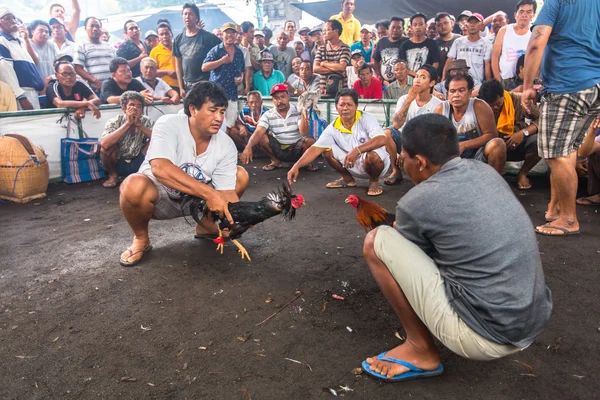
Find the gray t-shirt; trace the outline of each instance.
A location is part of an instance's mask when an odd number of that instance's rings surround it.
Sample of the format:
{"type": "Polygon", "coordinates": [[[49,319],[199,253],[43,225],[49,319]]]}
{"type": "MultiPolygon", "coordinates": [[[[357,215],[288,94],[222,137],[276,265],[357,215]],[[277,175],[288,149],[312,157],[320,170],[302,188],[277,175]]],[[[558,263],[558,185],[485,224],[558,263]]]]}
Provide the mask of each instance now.
{"type": "Polygon", "coordinates": [[[447,296],[453,307],[463,321],[478,334],[494,342],[522,347],[528,346],[547,324],[552,310],[551,291],[546,285],[534,230],[529,217],[504,180],[494,169],[481,162],[457,157],[444,164],[440,170],[431,177],[410,190],[398,203],[396,211],[397,230],[405,237],[420,247],[436,264],[444,281],[447,296]]]}
{"type": "Polygon", "coordinates": [[[465,60],[468,67],[470,67],[469,72],[475,82],[476,86],[481,85],[481,83],[485,81],[485,62],[491,60],[493,45],[487,39],[481,38],[475,42],[468,41],[468,37],[464,36],[455,40],[447,55],[447,56],[456,60],[459,59],[465,60]]]}
{"type": "Polygon", "coordinates": [[[289,47],[282,51],[276,46],[271,46],[269,49],[273,56],[275,64],[275,68],[283,73],[286,80],[292,73],[292,60],[297,56],[295,50],[289,47]]]}

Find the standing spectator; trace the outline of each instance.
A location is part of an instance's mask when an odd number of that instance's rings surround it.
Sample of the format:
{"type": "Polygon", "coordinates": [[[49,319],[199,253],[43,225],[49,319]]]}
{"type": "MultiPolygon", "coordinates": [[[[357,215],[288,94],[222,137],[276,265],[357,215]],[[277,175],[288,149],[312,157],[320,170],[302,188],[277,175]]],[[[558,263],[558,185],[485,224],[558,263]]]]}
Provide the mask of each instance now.
{"type": "Polygon", "coordinates": [[[375,63],[375,69],[378,76],[382,83],[387,85],[394,80],[394,65],[397,60],[401,59],[400,50],[403,43],[409,39],[403,36],[403,21],[400,17],[394,16],[391,20],[389,27],[389,36],[383,37],[379,39],[373,53],[373,59],[375,63]]]}
{"type": "Polygon", "coordinates": [[[206,81],[210,78],[210,73],[201,71],[202,63],[210,50],[221,42],[216,36],[198,27],[200,20],[200,15],[198,7],[192,3],[184,3],[182,13],[185,30],[176,37],[173,46],[173,54],[176,58],[176,67],[178,83],[181,97],[185,99],[185,94],[189,91],[194,84],[201,81],[206,81]]]}
{"type": "Polygon", "coordinates": [[[359,80],[354,83],[354,90],[358,93],[359,98],[366,99],[382,99],[382,85],[380,80],[373,76],[372,70],[369,64],[364,64],[358,69],[359,80]]]}
{"type": "Polygon", "coordinates": [[[297,57],[292,60],[292,73],[286,80],[290,87],[300,78],[299,74],[301,63],[304,61],[299,57],[297,57]]]}
{"type": "Polygon", "coordinates": [[[313,71],[321,75],[321,89],[327,96],[334,97],[339,91],[347,86],[346,68],[350,62],[350,51],[349,46],[344,43],[339,39],[343,29],[342,24],[337,20],[329,20],[326,24],[325,38],[327,41],[325,45],[320,48],[315,58],[313,71]]]}
{"type": "Polygon", "coordinates": [[[348,88],[353,89],[355,82],[359,81],[358,70],[365,62],[362,51],[360,49],[356,49],[351,52],[351,65],[346,67],[346,72],[348,84],[348,88]]]}
{"type": "Polygon", "coordinates": [[[296,57],[301,58],[304,52],[305,51],[303,42],[301,41],[297,41],[293,44],[293,48],[296,53],[296,57]]]}
{"type": "Polygon", "coordinates": [[[132,78],[132,74],[128,62],[124,58],[116,57],[110,63],[111,78],[107,79],[102,86],[102,98],[105,103],[111,104],[115,104],[119,103],[123,94],[127,91],[134,91],[142,93],[146,100],[149,104],[153,102],[153,96],[145,87],[141,82],[132,78]]]}
{"type": "Polygon", "coordinates": [[[244,62],[246,73],[243,80],[237,85],[238,94],[242,95],[246,95],[250,91],[252,87],[252,79],[255,66],[259,68],[260,66],[252,57],[249,49],[245,47],[241,44],[243,39],[245,35],[240,25],[236,25],[237,32],[235,38],[235,44],[238,49],[242,52],[244,58],[244,62]]]}
{"type": "Polygon", "coordinates": [[[101,41],[108,43],[109,43],[111,35],[107,28],[101,28],[101,41]]]}
{"type": "Polygon", "coordinates": [[[313,49],[315,49],[317,45],[312,39],[309,33],[311,29],[307,27],[302,27],[298,32],[300,39],[303,44],[303,51],[300,57],[304,60],[314,61],[312,54],[313,49]]]}
{"type": "Polygon", "coordinates": [[[107,43],[100,40],[102,26],[99,20],[94,17],[87,17],[84,23],[88,38],[78,42],[75,54],[74,61],[76,72],[84,79],[99,93],[102,88],[103,82],[111,78],[110,66],[111,60],[115,58],[115,49],[107,43]]]}
{"type": "Polygon", "coordinates": [[[377,32],[377,41],[378,41],[382,38],[388,36],[388,33],[390,25],[390,21],[388,20],[380,20],[375,23],[375,27],[377,32]]]}
{"type": "Polygon", "coordinates": [[[311,51],[311,58],[313,62],[314,62],[317,52],[320,47],[325,45],[325,40],[322,27],[320,26],[316,26],[318,27],[313,28],[309,33],[310,38],[312,39],[315,45],[314,45],[312,50],[311,51]]]}
{"type": "Polygon", "coordinates": [[[457,20],[458,25],[462,36],[467,36],[468,34],[468,25],[467,21],[469,17],[473,15],[470,10],[465,10],[460,14],[458,15],[457,20]]]}
{"type": "Polygon", "coordinates": [[[540,68],[545,92],[540,111],[540,122],[538,134],[538,150],[547,162],[551,171],[551,197],[545,217],[550,222],[535,229],[538,234],[562,236],[579,233],[579,222],[576,215],[577,174],[575,169],[577,150],[584,140],[585,134],[594,121],[596,126],[600,115],[600,67],[598,63],[600,56],[600,2],[593,0],[582,0],[567,3],[559,0],[546,0],[536,20],[526,55],[522,101],[524,108],[529,111],[528,102],[537,100],[537,93],[533,87],[534,80],[540,68]]]}
{"type": "Polygon", "coordinates": [[[429,20],[428,20],[426,26],[427,24],[427,31],[426,36],[430,39],[434,40],[437,38],[438,34],[437,29],[436,22],[434,18],[433,18],[429,20]]]}
{"type": "Polygon", "coordinates": [[[360,41],[351,45],[350,48],[351,52],[356,49],[360,49],[362,51],[364,59],[368,62],[371,60],[372,52],[374,43],[371,39],[371,34],[370,29],[372,28],[368,25],[363,25],[360,29],[360,41]]]}
{"type": "MultiPolygon", "coordinates": [[[[75,42],[76,32],[79,27],[81,11],[78,0],[71,0],[72,8],[72,13],[70,21],[65,24],[66,30],[66,38],[71,41],[75,42]]],[[[55,3],[50,5],[50,14],[51,18],[55,18],[61,21],[65,21],[65,8],[61,4],[55,3]]]]}
{"type": "Polygon", "coordinates": [[[587,185],[588,197],[581,197],[576,200],[577,204],[588,206],[600,206],[600,136],[597,136],[598,128],[597,123],[593,123],[588,132],[582,145],[578,150],[578,157],[587,157],[587,163],[588,181],[587,185]]]}
{"type": "Polygon", "coordinates": [[[150,54],[153,49],[158,45],[159,41],[158,35],[155,31],[151,30],[148,30],[144,36],[145,40],[144,39],[144,44],[146,47],[147,52],[150,54]]]}
{"type": "Polygon", "coordinates": [[[504,12],[500,11],[493,15],[491,24],[492,28],[490,32],[486,37],[491,43],[494,43],[500,29],[508,24],[508,15],[504,12]]]}
{"type": "Polygon", "coordinates": [[[134,78],[140,76],[140,62],[143,58],[147,57],[149,52],[144,44],[141,40],[141,32],[137,23],[132,20],[127,20],[124,24],[124,32],[127,39],[120,45],[116,53],[118,57],[125,58],[128,62],[134,78]]]}
{"type": "Polygon", "coordinates": [[[465,60],[468,67],[470,76],[473,78],[475,87],[479,87],[483,81],[491,79],[492,75],[491,70],[491,62],[492,44],[486,39],[480,37],[480,26],[483,18],[480,14],[476,14],[467,18],[468,34],[469,35],[456,39],[449,52],[444,73],[442,79],[445,80],[447,75],[447,67],[455,60],[465,60]]]}
{"type": "Polygon", "coordinates": [[[68,59],[55,62],[56,80],[51,81],[46,90],[46,101],[45,108],[69,108],[76,109],[75,118],[83,118],[87,110],[91,111],[93,116],[99,119],[101,115],[97,107],[101,104],[101,101],[96,95],[83,81],[78,80],[73,64],[68,59]]]}
{"type": "Polygon", "coordinates": [[[268,51],[268,49],[266,45],[266,41],[264,32],[262,31],[255,31],[254,38],[254,49],[255,53],[253,53],[254,58],[257,63],[260,58],[263,51],[268,51]]]}
{"type": "Polygon", "coordinates": [[[214,28],[212,32],[212,34],[219,38],[221,41],[222,39],[222,32],[220,28],[214,28]]]}
{"type": "MultiPolygon", "coordinates": [[[[261,49],[254,44],[257,32],[264,37],[263,33],[259,31],[255,31],[254,25],[248,21],[244,21],[240,26],[241,32],[237,32],[242,34],[239,38],[239,47],[243,50],[245,59],[246,59],[246,53],[247,53],[253,70],[257,70],[261,68],[257,61],[260,57],[261,49]]],[[[250,74],[254,73],[250,70],[250,74]]],[[[263,42],[263,49],[264,47],[264,40],[263,42]]]]}
{"type": "Polygon", "coordinates": [[[352,44],[361,40],[360,35],[361,23],[352,15],[355,8],[355,0],[342,0],[341,7],[343,11],[330,17],[330,20],[336,20],[340,22],[342,26],[342,30],[340,36],[340,40],[348,46],[351,46],[352,44]]]}
{"type": "Polygon", "coordinates": [[[426,37],[426,16],[421,13],[417,13],[410,18],[410,23],[413,33],[413,37],[403,43],[400,49],[399,58],[407,61],[409,70],[408,71],[409,76],[414,77],[418,69],[423,65],[427,64],[431,65],[435,68],[439,68],[439,50],[437,45],[433,40],[426,37]]]}
{"type": "Polygon", "coordinates": [[[57,55],[56,49],[53,44],[49,41],[50,27],[45,21],[35,20],[30,24],[29,29],[31,32],[31,45],[38,57],[37,67],[41,77],[45,82],[49,81],[49,77],[54,74],[53,63],[57,55]]]}
{"type": "Polygon", "coordinates": [[[445,12],[441,12],[436,15],[434,19],[436,23],[438,36],[435,40],[438,46],[440,60],[438,68],[438,75],[442,77],[448,53],[455,40],[462,36],[453,33],[453,31],[455,24],[450,15],[445,12]]]}
{"type": "Polygon", "coordinates": [[[388,87],[385,92],[385,99],[398,99],[403,96],[407,94],[412,86],[412,84],[408,82],[408,69],[407,65],[405,61],[400,60],[395,63],[394,69],[394,81],[388,87]]]}
{"type": "Polygon", "coordinates": [[[516,6],[515,18],[517,22],[506,26],[500,29],[494,43],[492,54],[491,65],[493,76],[497,80],[501,81],[504,88],[509,91],[515,88],[516,65],[519,57],[525,53],[531,34],[530,25],[535,15],[537,4],[535,0],[520,0],[516,6]]]}
{"type": "Polygon", "coordinates": [[[285,82],[285,78],[282,72],[274,69],[274,61],[273,56],[269,51],[264,51],[260,60],[261,69],[254,74],[253,79],[253,87],[257,90],[264,96],[269,96],[272,87],[277,84],[281,84],[285,82]]]}
{"type": "Polygon", "coordinates": [[[272,30],[267,27],[264,27],[262,30],[263,34],[264,32],[265,42],[265,47],[268,48],[272,45],[271,40],[273,36],[273,34],[272,30]]]}
{"type": "MultiPolygon", "coordinates": [[[[242,31],[242,35],[240,45],[250,50],[252,48],[255,31],[254,24],[248,21],[244,21],[239,25],[242,31]]],[[[224,32],[221,30],[222,34],[224,32]]]]}
{"type": "Polygon", "coordinates": [[[263,106],[263,101],[261,93],[259,91],[253,90],[248,93],[247,98],[247,104],[239,114],[237,118],[235,126],[230,131],[230,136],[234,141],[238,150],[239,151],[243,151],[247,144],[251,135],[253,134],[261,117],[269,109],[263,106]]]}
{"type": "Polygon", "coordinates": [[[237,86],[243,81],[245,70],[244,54],[235,43],[237,32],[237,25],[230,23],[225,23],[221,28],[223,36],[223,42],[211,49],[208,54],[202,65],[203,72],[210,72],[210,81],[215,83],[223,88],[228,97],[228,105],[226,109],[226,126],[228,135],[231,129],[235,124],[238,112],[238,107],[237,103],[238,93],[237,86]]]}
{"type": "Polygon", "coordinates": [[[167,23],[160,23],[157,28],[159,43],[150,53],[150,57],[156,61],[158,69],[157,72],[157,76],[161,78],[170,86],[179,93],[179,88],[177,78],[175,57],[172,53],[173,45],[173,36],[171,26],[167,23]]]}
{"type": "Polygon", "coordinates": [[[296,27],[296,23],[293,21],[289,20],[284,23],[284,32],[286,32],[288,36],[288,42],[292,42],[300,39],[296,37],[296,32],[297,28],[296,27]]]}
{"type": "Polygon", "coordinates": [[[66,38],[66,29],[63,21],[56,18],[51,18],[49,22],[52,37],[51,42],[54,46],[58,55],[68,55],[73,57],[76,46],[76,44],[72,41],[66,38]]]}
{"type": "Polygon", "coordinates": [[[295,50],[291,48],[287,47],[289,41],[287,32],[280,32],[277,36],[277,46],[272,46],[270,49],[275,61],[275,68],[283,73],[284,77],[287,78],[292,72],[292,68],[291,63],[293,59],[297,56],[295,50]]]}
{"type": "Polygon", "coordinates": [[[180,100],[178,92],[172,88],[163,80],[157,76],[158,67],[156,61],[149,57],[145,57],[140,63],[141,75],[135,79],[142,83],[148,92],[153,96],[154,100],[161,101],[166,104],[179,104],[180,100]]]}
{"type": "Polygon", "coordinates": [[[8,7],[0,5],[0,81],[4,81],[10,85],[18,103],[19,110],[40,109],[38,94],[44,87],[44,83],[35,65],[34,61],[27,50],[27,46],[31,46],[26,27],[18,25],[15,15],[8,7]],[[18,38],[13,35],[17,32],[23,34],[23,42],[18,38]]]}
{"type": "Polygon", "coordinates": [[[312,68],[312,62],[304,60],[301,63],[299,73],[299,78],[293,83],[291,85],[290,91],[292,95],[296,97],[299,96],[306,91],[319,91],[320,81],[320,77],[318,74],[314,74],[312,68]]]}

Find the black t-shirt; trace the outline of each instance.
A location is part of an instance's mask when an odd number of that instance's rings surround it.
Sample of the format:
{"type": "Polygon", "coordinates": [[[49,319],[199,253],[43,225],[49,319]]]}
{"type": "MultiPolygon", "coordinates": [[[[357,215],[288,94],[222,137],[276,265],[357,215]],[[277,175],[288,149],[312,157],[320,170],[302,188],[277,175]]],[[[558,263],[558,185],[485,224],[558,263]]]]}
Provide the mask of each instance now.
{"type": "Polygon", "coordinates": [[[139,81],[135,79],[132,79],[127,88],[124,90],[120,88],[113,78],[110,78],[103,83],[101,92],[102,100],[105,104],[108,98],[114,96],[120,96],[126,91],[132,90],[133,91],[140,92],[146,89],[144,85],[139,81]]]}
{"type": "MultiPolygon", "coordinates": [[[[142,52],[138,46],[130,40],[127,40],[120,45],[117,51],[116,56],[124,58],[129,61],[133,59],[139,57],[142,52]]],[[[141,75],[140,66],[140,61],[135,66],[131,67],[132,75],[135,78],[141,75]]],[[[146,49],[146,47],[142,42],[142,46],[146,49]]]]}
{"type": "Polygon", "coordinates": [[[212,48],[221,43],[220,39],[211,33],[201,29],[196,35],[190,37],[186,36],[185,31],[181,33],[175,38],[173,46],[173,55],[178,58],[182,58],[183,70],[183,78],[184,82],[192,83],[196,83],[200,81],[208,81],[210,76],[210,72],[202,72],[202,65],[208,53],[212,48]]]}
{"type": "Polygon", "coordinates": [[[405,59],[400,56],[401,45],[409,39],[405,37],[401,37],[399,41],[391,42],[388,37],[382,37],[377,43],[373,55],[373,59],[381,64],[381,68],[380,73],[384,79],[390,82],[394,80],[394,65],[396,61],[405,59]]]}
{"type": "Polygon", "coordinates": [[[69,96],[65,95],[64,91],[62,87],[57,80],[53,80],[48,83],[46,91],[46,97],[45,108],[56,108],[52,101],[56,98],[67,101],[81,101],[85,100],[89,97],[94,94],[87,84],[81,81],[77,81],[71,91],[71,93],[69,96]]]}
{"type": "Polygon", "coordinates": [[[413,43],[412,41],[408,40],[404,42],[400,50],[400,55],[402,59],[406,60],[408,67],[411,71],[417,71],[423,64],[432,64],[440,61],[440,56],[438,46],[434,40],[427,38],[422,43],[413,43]]]}
{"type": "Polygon", "coordinates": [[[440,78],[441,78],[445,64],[447,59],[447,55],[455,40],[461,36],[457,34],[453,34],[452,39],[448,41],[443,40],[439,37],[435,39],[436,44],[438,45],[439,57],[440,58],[439,62],[438,73],[440,78]]]}

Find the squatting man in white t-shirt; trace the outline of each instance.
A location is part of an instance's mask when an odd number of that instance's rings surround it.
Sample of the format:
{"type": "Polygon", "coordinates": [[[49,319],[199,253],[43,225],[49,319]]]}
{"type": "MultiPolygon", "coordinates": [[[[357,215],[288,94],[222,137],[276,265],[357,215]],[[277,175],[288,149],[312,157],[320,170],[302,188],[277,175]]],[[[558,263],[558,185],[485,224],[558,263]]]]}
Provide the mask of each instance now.
{"type": "Polygon", "coordinates": [[[335,101],[336,109],[339,115],[323,132],[318,139],[302,156],[288,172],[288,180],[290,184],[295,182],[299,174],[299,169],[308,166],[321,154],[332,168],[342,175],[340,179],[325,184],[327,188],[343,188],[356,186],[355,178],[365,178],[370,180],[369,188],[367,194],[372,197],[383,193],[383,189],[379,183],[379,179],[387,172],[391,164],[390,158],[386,150],[387,138],[376,117],[369,113],[358,111],[358,95],[354,89],[342,89],[337,95],[335,101]]]}
{"type": "MultiPolygon", "coordinates": [[[[120,207],[134,234],[134,238],[130,247],[120,255],[120,263],[124,266],[132,266],[140,262],[145,253],[151,250],[148,228],[150,219],[171,219],[183,216],[181,201],[182,193],[205,199],[207,208],[234,223],[226,205],[230,202],[238,202],[246,189],[249,181],[248,172],[237,164],[237,152],[234,142],[221,128],[228,103],[228,97],[222,88],[211,82],[200,82],[191,89],[184,100],[184,114],[164,115],[156,121],[146,158],[138,173],[129,176],[121,185],[120,207]]],[[[217,234],[218,230],[216,224],[209,223],[196,226],[196,234],[202,236],[217,234]]]]}

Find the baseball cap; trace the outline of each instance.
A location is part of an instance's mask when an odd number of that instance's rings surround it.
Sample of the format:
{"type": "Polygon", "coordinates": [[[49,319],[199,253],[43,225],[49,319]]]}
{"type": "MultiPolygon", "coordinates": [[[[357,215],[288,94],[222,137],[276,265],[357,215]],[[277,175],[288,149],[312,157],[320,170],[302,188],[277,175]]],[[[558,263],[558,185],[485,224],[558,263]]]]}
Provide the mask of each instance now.
{"type": "Polygon", "coordinates": [[[268,51],[264,51],[261,53],[261,57],[258,61],[260,62],[265,61],[274,61],[273,54],[268,51]]]}
{"type": "Polygon", "coordinates": [[[237,32],[237,25],[233,23],[229,22],[226,23],[225,22],[221,28],[221,31],[224,32],[227,30],[232,30],[237,32]]]}
{"type": "Polygon", "coordinates": [[[362,54],[362,50],[358,49],[356,49],[351,52],[351,58],[352,58],[356,55],[361,55],[359,56],[364,57],[363,52],[362,54]]]}
{"type": "Polygon", "coordinates": [[[457,16],[457,20],[460,20],[463,16],[470,17],[474,14],[472,12],[468,10],[464,10],[457,16]]]}
{"type": "Polygon", "coordinates": [[[64,20],[56,18],[55,19],[54,17],[50,19],[48,24],[51,25],[57,23],[63,26],[64,28],[65,24],[64,20]]]}
{"type": "Polygon", "coordinates": [[[480,13],[473,13],[472,15],[468,17],[467,21],[473,18],[475,18],[480,22],[481,22],[485,19],[484,18],[480,13]]]}
{"type": "Polygon", "coordinates": [[[300,33],[304,32],[308,33],[312,30],[308,27],[301,27],[299,31],[297,32],[300,33]]]}
{"type": "Polygon", "coordinates": [[[265,37],[264,33],[262,33],[264,32],[260,30],[256,30],[254,34],[255,38],[256,36],[260,36],[265,37]]]}
{"type": "Polygon", "coordinates": [[[286,85],[282,84],[276,84],[271,88],[270,93],[272,95],[277,92],[284,91],[288,92],[288,88],[286,85]]]}
{"type": "Polygon", "coordinates": [[[319,32],[322,32],[323,30],[321,26],[318,26],[314,27],[311,31],[310,29],[309,36],[310,36],[319,32]]]}
{"type": "Polygon", "coordinates": [[[363,24],[360,28],[360,30],[358,31],[367,30],[369,32],[371,32],[373,30],[372,26],[371,26],[367,24],[363,24]]]}
{"type": "Polygon", "coordinates": [[[158,37],[157,33],[153,30],[148,30],[145,35],[144,38],[146,39],[150,36],[156,36],[158,37]]]}

